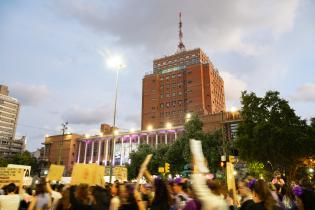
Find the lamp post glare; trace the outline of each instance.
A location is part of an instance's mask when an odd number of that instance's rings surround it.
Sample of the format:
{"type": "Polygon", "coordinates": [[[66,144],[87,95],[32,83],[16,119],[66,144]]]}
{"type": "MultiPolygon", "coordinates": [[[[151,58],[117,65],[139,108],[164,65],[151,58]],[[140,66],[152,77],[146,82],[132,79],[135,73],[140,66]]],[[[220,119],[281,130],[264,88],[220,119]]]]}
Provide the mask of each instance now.
{"type": "Polygon", "coordinates": [[[153,130],[153,126],[152,125],[148,125],[147,129],[148,131],[152,131],[153,130]]]}
{"type": "Polygon", "coordinates": [[[116,78],[115,89],[114,108],[113,119],[112,134],[113,136],[112,141],[110,147],[109,166],[110,164],[110,175],[109,179],[110,183],[112,182],[113,164],[114,160],[113,159],[114,155],[112,154],[114,153],[113,148],[115,139],[115,135],[118,135],[118,130],[114,129],[116,128],[116,118],[117,102],[118,86],[119,72],[121,69],[126,67],[126,65],[124,65],[122,57],[118,55],[113,55],[106,60],[107,67],[111,68],[116,70],[116,78]]]}
{"type": "Polygon", "coordinates": [[[171,127],[172,129],[172,124],[168,122],[166,125],[166,128],[170,129],[171,127]]]}

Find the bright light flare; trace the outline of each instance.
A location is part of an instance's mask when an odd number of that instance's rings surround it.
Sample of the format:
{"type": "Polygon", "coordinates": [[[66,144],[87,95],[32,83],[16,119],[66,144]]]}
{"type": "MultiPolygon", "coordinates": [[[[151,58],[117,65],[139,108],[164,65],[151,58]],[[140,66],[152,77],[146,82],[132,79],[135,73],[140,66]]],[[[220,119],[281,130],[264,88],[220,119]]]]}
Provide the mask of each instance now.
{"type": "Polygon", "coordinates": [[[233,106],[232,106],[230,110],[233,114],[234,113],[238,111],[238,108],[233,106]]]}
{"type": "Polygon", "coordinates": [[[114,135],[118,135],[119,134],[119,130],[117,129],[115,130],[114,131],[114,135]]]}
{"type": "Polygon", "coordinates": [[[119,55],[114,55],[110,56],[107,60],[106,58],[106,64],[108,68],[115,69],[120,69],[125,67],[124,62],[121,56],[119,55]]]}
{"type": "Polygon", "coordinates": [[[166,122],[166,128],[170,129],[171,127],[172,129],[172,124],[168,122],[167,124],[166,122]]]}
{"type": "Polygon", "coordinates": [[[153,130],[153,126],[152,125],[148,125],[147,128],[148,131],[152,131],[153,130]]]}

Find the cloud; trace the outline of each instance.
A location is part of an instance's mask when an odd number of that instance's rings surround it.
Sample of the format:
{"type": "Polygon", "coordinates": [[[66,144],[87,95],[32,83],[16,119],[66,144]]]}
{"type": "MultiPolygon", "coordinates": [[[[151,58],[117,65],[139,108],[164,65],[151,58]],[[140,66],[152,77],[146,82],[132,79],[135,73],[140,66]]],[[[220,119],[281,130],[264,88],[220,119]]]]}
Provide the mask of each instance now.
{"type": "Polygon", "coordinates": [[[247,86],[247,84],[243,81],[240,79],[239,79],[234,75],[228,72],[221,72],[221,75],[224,81],[225,91],[225,96],[226,100],[231,101],[238,101],[240,100],[241,92],[245,90],[247,86]]]}
{"type": "Polygon", "coordinates": [[[20,101],[22,105],[27,106],[32,106],[37,105],[46,100],[51,94],[51,92],[46,85],[30,85],[18,83],[11,86],[10,87],[10,95],[11,95],[16,98],[20,101]]]}
{"type": "Polygon", "coordinates": [[[106,106],[101,106],[94,108],[86,108],[75,106],[70,108],[62,115],[63,120],[68,121],[70,125],[71,124],[83,124],[88,125],[95,124],[99,124],[102,122],[107,122],[111,116],[111,112],[107,110],[113,111],[110,107],[106,106]]]}
{"type": "Polygon", "coordinates": [[[149,1],[133,0],[123,2],[121,1],[110,1],[92,0],[88,2],[81,0],[71,0],[67,1],[57,1],[54,6],[58,12],[68,19],[72,19],[93,30],[104,34],[111,37],[117,42],[124,45],[136,45],[145,46],[152,51],[165,51],[173,46],[175,52],[178,34],[178,10],[183,12],[184,41],[189,47],[202,45],[214,51],[234,51],[245,54],[252,55],[258,54],[266,48],[273,40],[277,39],[284,33],[292,29],[300,1],[298,0],[288,0],[282,1],[272,0],[262,1],[258,0],[250,1],[207,1],[199,0],[193,1],[187,0],[181,1],[181,5],[176,1],[162,0],[153,2],[149,1]]]}
{"type": "Polygon", "coordinates": [[[296,92],[291,96],[292,100],[296,101],[307,102],[315,102],[315,84],[309,83],[307,83],[297,88],[296,92]]]}

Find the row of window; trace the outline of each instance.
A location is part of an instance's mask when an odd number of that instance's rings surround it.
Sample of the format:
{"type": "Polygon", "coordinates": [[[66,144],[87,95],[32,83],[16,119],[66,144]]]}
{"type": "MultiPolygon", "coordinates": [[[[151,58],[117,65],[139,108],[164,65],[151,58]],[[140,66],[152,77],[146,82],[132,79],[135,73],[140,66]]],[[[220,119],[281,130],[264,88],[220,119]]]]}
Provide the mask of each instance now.
{"type": "Polygon", "coordinates": [[[196,59],[196,55],[194,54],[190,55],[186,55],[185,57],[181,57],[177,59],[166,61],[165,61],[162,63],[155,64],[158,66],[169,64],[176,63],[177,61],[181,61],[187,59],[192,58],[196,59]]]}
{"type": "MultiPolygon", "coordinates": [[[[176,78],[177,75],[178,78],[182,77],[182,73],[177,73],[179,74],[172,74],[171,77],[172,79],[176,78]]],[[[165,80],[169,80],[170,78],[170,76],[168,75],[166,76],[165,77],[165,78],[162,76],[160,77],[160,81],[163,81],[165,79],[165,80]]]]}
{"type": "Polygon", "coordinates": [[[0,110],[10,113],[15,114],[17,113],[17,110],[16,109],[12,109],[7,107],[5,107],[1,105],[0,106],[0,110]]]}
{"type": "Polygon", "coordinates": [[[184,103],[186,102],[187,104],[187,100],[179,100],[177,101],[168,102],[164,103],[160,103],[160,107],[162,110],[165,106],[165,108],[169,108],[171,106],[175,107],[176,105],[180,106],[184,103]]]}
{"type": "Polygon", "coordinates": [[[16,120],[11,120],[0,116],[0,121],[9,122],[10,123],[14,123],[15,121],[16,120]]]}
{"type": "Polygon", "coordinates": [[[181,114],[185,113],[184,110],[179,110],[177,111],[173,110],[175,111],[164,112],[160,112],[160,117],[168,116],[173,115],[174,116],[178,114],[180,115],[181,114]]]}
{"type": "Polygon", "coordinates": [[[4,112],[0,112],[0,116],[4,116],[10,118],[14,118],[14,120],[16,116],[13,114],[9,114],[4,112]]]}

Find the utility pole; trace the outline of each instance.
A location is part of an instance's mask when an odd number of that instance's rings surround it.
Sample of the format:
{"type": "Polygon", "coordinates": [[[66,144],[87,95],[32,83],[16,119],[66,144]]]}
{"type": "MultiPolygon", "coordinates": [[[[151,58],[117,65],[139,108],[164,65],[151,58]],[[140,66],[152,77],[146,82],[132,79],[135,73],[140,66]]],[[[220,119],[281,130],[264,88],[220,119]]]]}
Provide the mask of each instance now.
{"type": "Polygon", "coordinates": [[[63,144],[65,132],[68,128],[68,126],[67,128],[68,122],[63,123],[61,124],[62,126],[62,130],[61,128],[62,132],[62,139],[59,143],[59,148],[58,161],[58,165],[62,164],[61,163],[61,151],[63,144]]]}

